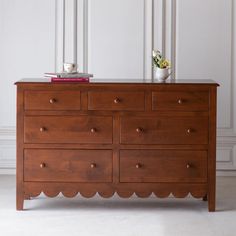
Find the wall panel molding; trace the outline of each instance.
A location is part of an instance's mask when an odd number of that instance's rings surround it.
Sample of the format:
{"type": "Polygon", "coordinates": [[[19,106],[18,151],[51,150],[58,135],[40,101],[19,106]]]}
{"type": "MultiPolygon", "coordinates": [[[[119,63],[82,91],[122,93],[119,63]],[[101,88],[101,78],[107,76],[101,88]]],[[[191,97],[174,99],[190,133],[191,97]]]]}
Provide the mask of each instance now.
{"type": "Polygon", "coordinates": [[[91,3],[90,0],[84,0],[83,11],[83,45],[83,68],[84,72],[88,72],[89,58],[89,8],[91,3]]]}
{"type": "MultiPolygon", "coordinates": [[[[127,10],[131,10],[131,4],[134,4],[136,1],[118,1],[113,4],[124,18],[119,19],[113,8],[111,8],[111,12],[107,9],[106,2],[111,6],[110,1],[103,1],[99,7],[95,0],[88,0],[84,6],[84,35],[84,43],[85,53],[84,57],[88,63],[88,69],[95,74],[95,76],[101,77],[102,71],[98,70],[95,64],[94,60],[97,60],[102,53],[101,50],[96,49],[100,46],[104,48],[103,38],[107,43],[108,51],[104,51],[105,60],[104,61],[108,67],[114,68],[105,58],[110,57],[109,50],[115,50],[115,47],[112,46],[111,37],[106,35],[105,28],[113,33],[117,40],[118,46],[120,50],[117,54],[121,57],[122,52],[127,51],[129,59],[132,51],[133,51],[133,47],[137,47],[138,42],[140,45],[136,52],[139,51],[140,54],[134,57],[134,61],[138,61],[138,77],[145,79],[152,77],[152,65],[151,56],[153,45],[153,0],[141,0],[137,1],[136,8],[133,12],[135,18],[132,19],[132,11],[127,16],[127,10]],[[124,32],[126,32],[128,28],[132,30],[129,25],[133,24],[134,33],[137,37],[136,39],[132,38],[134,43],[130,45],[130,52],[127,43],[124,42],[121,34],[116,33],[122,29],[117,25],[119,21],[124,27],[124,32]],[[102,24],[101,27],[103,37],[98,37],[98,33],[95,27],[99,27],[99,24],[102,24]],[[107,18],[107,23],[104,18],[110,15],[111,19],[111,23],[107,18]],[[100,17],[97,14],[101,14],[101,20],[96,21],[96,17],[100,17]],[[141,10],[139,20],[137,17],[137,12],[141,10]],[[101,44],[95,42],[94,36],[97,40],[101,40],[101,44]],[[98,9],[98,13],[94,10],[95,5],[98,9]],[[124,19],[127,19],[127,25],[124,24],[124,19]],[[137,34],[137,26],[139,29],[140,35],[137,34]],[[112,29],[111,24],[114,24],[115,29],[112,29]],[[103,17],[102,10],[104,8],[104,15],[103,17]],[[138,19],[135,23],[133,19],[138,19]],[[142,59],[142,68],[140,62],[142,59]],[[94,54],[96,59],[93,60],[94,54]],[[139,72],[141,68],[143,72],[139,72]],[[140,56],[141,59],[136,59],[140,56]],[[122,7],[124,11],[121,11],[122,7]],[[115,14],[112,14],[113,10],[115,14]]],[[[107,72],[109,78],[126,78],[122,73],[111,73],[107,72]]],[[[133,67],[127,68],[126,66],[126,71],[134,79],[133,67]]],[[[120,60],[116,61],[119,68],[119,62],[123,60],[120,57],[120,60]]],[[[114,45],[117,43],[114,39],[114,45]]]]}
{"type": "Polygon", "coordinates": [[[232,82],[231,91],[231,97],[232,101],[231,108],[232,112],[231,113],[231,119],[232,127],[234,128],[234,132],[236,136],[236,91],[235,93],[236,89],[236,14],[236,4],[234,0],[230,0],[232,1],[232,8],[231,6],[232,13],[231,11],[232,17],[232,26],[231,31],[232,29],[231,37],[232,35],[231,42],[231,46],[232,48],[231,53],[232,51],[231,58],[231,78],[232,82]]]}
{"type": "Polygon", "coordinates": [[[164,53],[165,57],[169,59],[171,61],[171,65],[172,69],[171,79],[175,79],[175,75],[176,47],[176,19],[177,21],[176,14],[176,0],[163,0],[163,11],[164,9],[163,17],[164,17],[163,21],[164,33],[163,31],[164,37],[164,53]]]}
{"type": "Polygon", "coordinates": [[[176,62],[175,64],[176,58],[176,22],[177,18],[176,16],[177,12],[176,8],[177,8],[176,0],[154,0],[153,8],[153,12],[154,16],[153,17],[154,21],[153,23],[154,27],[153,38],[154,38],[153,47],[154,48],[161,51],[164,57],[168,58],[171,62],[172,66],[172,70],[171,79],[175,79],[176,69],[176,62]]]}
{"type": "Polygon", "coordinates": [[[56,10],[55,21],[55,72],[59,72],[62,71],[63,67],[63,63],[65,59],[65,15],[65,0],[56,0],[55,5],[56,10]]]}
{"type": "Polygon", "coordinates": [[[144,51],[143,56],[144,54],[144,60],[143,77],[144,79],[148,79],[152,78],[153,74],[152,65],[152,58],[151,58],[153,47],[153,33],[154,29],[153,26],[154,24],[153,19],[154,21],[153,15],[153,11],[154,1],[152,0],[144,0],[144,20],[143,18],[144,26],[144,33],[143,31],[144,37],[144,43],[143,47],[144,51]]]}
{"type": "Polygon", "coordinates": [[[164,32],[165,26],[164,28],[165,22],[165,13],[164,15],[165,9],[164,5],[165,1],[163,0],[154,0],[153,9],[153,49],[159,50],[164,53],[165,49],[165,41],[164,32]]]}
{"type": "MultiPolygon", "coordinates": [[[[60,51],[57,55],[61,55],[60,60],[58,60],[59,68],[61,63],[66,60],[66,55],[68,54],[68,50],[65,45],[67,46],[66,38],[69,38],[67,31],[68,26],[67,22],[70,15],[69,13],[66,14],[66,8],[70,7],[72,11],[74,16],[73,21],[70,22],[73,26],[74,31],[71,33],[73,40],[74,50],[76,53],[76,58],[74,62],[78,62],[79,68],[82,68],[83,71],[88,72],[89,56],[92,53],[89,47],[89,24],[91,0],[73,0],[73,4],[68,5],[67,0],[59,0],[62,1],[58,3],[58,15],[61,14],[57,21],[59,22],[63,22],[64,28],[58,30],[58,32],[64,40],[57,45],[60,51]]],[[[153,16],[153,12],[154,0],[143,0],[144,4],[144,18],[143,23],[144,43],[143,48],[144,52],[143,75],[144,78],[152,78],[152,64],[151,55],[153,47],[154,20],[153,16]]],[[[72,39],[68,39],[67,41],[71,41],[72,39]]]]}
{"type": "Polygon", "coordinates": [[[235,66],[236,50],[235,44],[236,36],[236,21],[235,17],[236,7],[234,0],[231,0],[231,33],[230,31],[231,37],[231,74],[230,78],[231,84],[231,96],[230,107],[231,105],[230,114],[230,125],[228,128],[224,128],[218,127],[217,134],[217,149],[219,150],[217,154],[217,169],[221,171],[225,171],[231,175],[234,170],[236,174],[236,97],[235,93],[236,89],[235,73],[236,65],[235,66]]]}
{"type": "Polygon", "coordinates": [[[77,0],[65,0],[64,3],[64,29],[64,62],[77,63],[77,0]]]}
{"type": "MultiPolygon", "coordinates": [[[[62,66],[64,61],[74,62],[79,64],[79,70],[88,71],[89,57],[91,54],[89,46],[89,9],[92,0],[55,0],[55,71],[62,71],[62,66]]],[[[179,10],[179,4],[180,0],[143,0],[144,12],[143,25],[140,26],[140,30],[143,30],[144,39],[143,50],[144,59],[143,68],[143,77],[148,78],[152,77],[152,68],[151,53],[153,48],[161,50],[165,56],[171,60],[173,70],[172,79],[178,79],[178,69],[176,61],[178,50],[176,45],[178,38],[179,23],[178,18],[179,10]]],[[[236,84],[236,48],[235,44],[236,36],[236,20],[235,16],[236,8],[236,4],[234,0],[229,0],[232,5],[230,13],[232,17],[231,30],[231,75],[230,79],[231,86],[230,123],[229,127],[218,127],[217,132],[217,167],[219,175],[236,175],[236,84]]],[[[15,169],[15,149],[16,129],[13,127],[0,127],[0,169],[15,169]]]]}

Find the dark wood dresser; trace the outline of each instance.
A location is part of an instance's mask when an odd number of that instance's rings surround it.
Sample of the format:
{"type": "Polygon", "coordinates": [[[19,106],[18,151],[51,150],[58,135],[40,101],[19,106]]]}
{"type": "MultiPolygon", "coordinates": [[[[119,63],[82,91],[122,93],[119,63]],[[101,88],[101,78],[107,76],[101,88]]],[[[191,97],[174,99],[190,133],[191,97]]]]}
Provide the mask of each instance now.
{"type": "Polygon", "coordinates": [[[38,196],[42,192],[49,197],[55,197],[61,192],[66,197],[76,196],[78,192],[85,197],[92,197],[98,192],[102,197],[109,198],[116,192],[121,197],[129,198],[133,193],[140,197],[148,197],[152,193],[161,198],[168,197],[171,193],[178,198],[186,197],[190,193],[193,197],[208,200],[208,211],[215,211],[216,140],[216,89],[218,85],[213,81],[201,80],[197,81],[187,80],[172,81],[164,83],[157,83],[150,81],[111,81],[93,80],[89,83],[52,83],[45,79],[37,80],[22,80],[16,83],[17,87],[17,210],[22,210],[25,199],[38,196]]]}

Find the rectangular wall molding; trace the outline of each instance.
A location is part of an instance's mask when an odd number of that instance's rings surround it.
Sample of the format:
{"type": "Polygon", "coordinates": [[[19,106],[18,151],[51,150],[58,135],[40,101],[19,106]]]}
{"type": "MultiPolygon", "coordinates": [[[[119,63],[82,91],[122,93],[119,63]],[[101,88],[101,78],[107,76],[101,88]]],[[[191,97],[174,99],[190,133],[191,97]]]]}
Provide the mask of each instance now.
{"type": "Polygon", "coordinates": [[[65,13],[65,0],[57,0],[55,3],[55,13],[56,11],[55,20],[55,72],[61,72],[63,68],[63,64],[65,57],[65,13]]]}
{"type": "Polygon", "coordinates": [[[160,50],[163,56],[170,60],[172,65],[172,70],[171,79],[175,79],[176,69],[175,64],[176,58],[176,19],[177,21],[176,14],[177,14],[176,9],[176,0],[154,0],[153,7],[153,32],[153,40],[154,40],[153,44],[153,48],[157,50],[160,50]]]}
{"type": "Polygon", "coordinates": [[[144,3],[144,20],[143,18],[144,26],[144,43],[143,47],[144,51],[143,56],[144,54],[144,58],[143,67],[144,65],[143,72],[144,72],[143,77],[144,79],[148,79],[152,78],[153,74],[152,73],[152,59],[150,55],[152,55],[153,45],[153,35],[154,27],[153,29],[154,21],[153,23],[154,18],[153,17],[153,13],[154,1],[152,0],[145,0],[144,3]]]}

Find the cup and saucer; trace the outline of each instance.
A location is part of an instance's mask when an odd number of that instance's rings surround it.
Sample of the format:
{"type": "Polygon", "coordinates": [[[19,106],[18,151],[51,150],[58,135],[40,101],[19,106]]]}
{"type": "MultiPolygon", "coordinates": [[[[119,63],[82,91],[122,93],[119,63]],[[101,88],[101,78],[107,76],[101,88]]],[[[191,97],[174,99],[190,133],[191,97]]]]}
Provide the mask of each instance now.
{"type": "Polygon", "coordinates": [[[63,63],[63,73],[70,73],[68,74],[78,73],[77,68],[78,70],[77,64],[73,63],[69,63],[65,62],[67,63],[63,63]]]}

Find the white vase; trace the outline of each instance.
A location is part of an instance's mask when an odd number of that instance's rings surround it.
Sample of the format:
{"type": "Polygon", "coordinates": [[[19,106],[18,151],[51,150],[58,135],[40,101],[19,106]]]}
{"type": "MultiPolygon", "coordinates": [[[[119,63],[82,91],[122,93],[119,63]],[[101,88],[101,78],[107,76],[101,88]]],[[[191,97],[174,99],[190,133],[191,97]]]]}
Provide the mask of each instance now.
{"type": "Polygon", "coordinates": [[[154,70],[154,78],[159,81],[162,82],[163,82],[169,77],[171,73],[170,68],[163,68],[163,69],[156,67],[154,70]]]}

